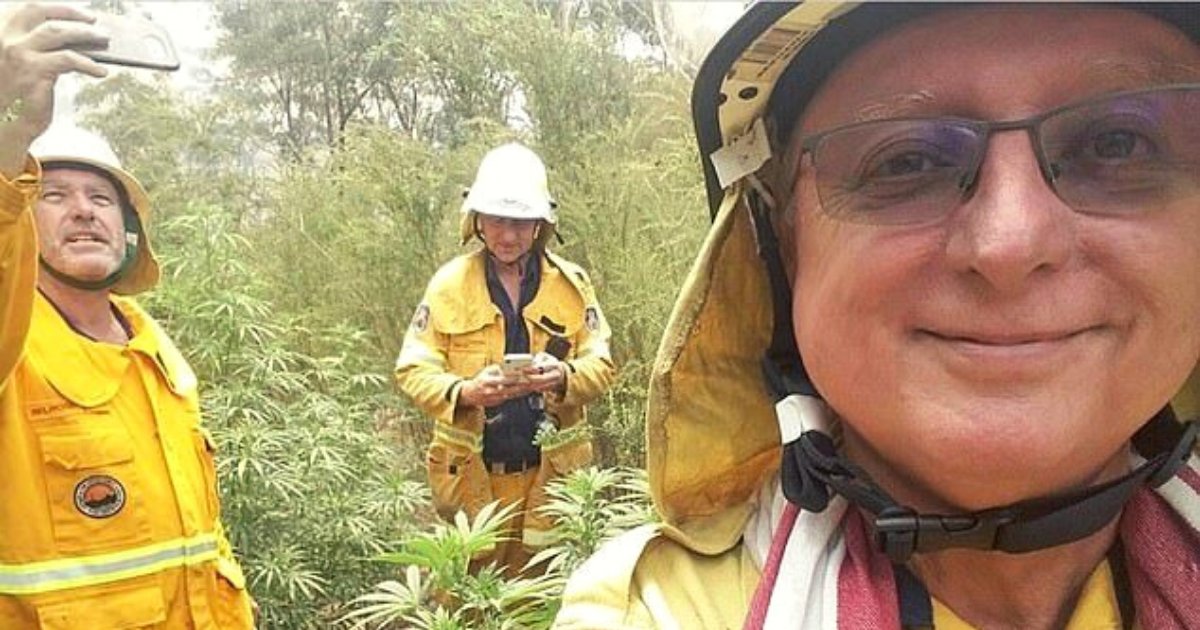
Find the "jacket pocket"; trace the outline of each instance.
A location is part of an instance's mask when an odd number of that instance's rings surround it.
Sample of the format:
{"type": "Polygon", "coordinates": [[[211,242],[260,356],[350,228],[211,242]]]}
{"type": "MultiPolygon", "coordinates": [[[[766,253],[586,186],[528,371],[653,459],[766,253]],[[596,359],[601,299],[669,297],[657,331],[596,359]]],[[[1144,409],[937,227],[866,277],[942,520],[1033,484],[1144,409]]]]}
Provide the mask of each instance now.
{"type": "Polygon", "coordinates": [[[524,519],[523,544],[528,551],[535,552],[555,540],[549,534],[554,526],[554,519],[542,509],[551,501],[547,488],[549,483],[589,464],[592,460],[593,448],[589,438],[572,440],[550,448],[542,448],[542,462],[533,485],[528,494],[524,519]]]}
{"type": "Polygon", "coordinates": [[[581,468],[591,463],[593,459],[593,447],[589,438],[574,439],[561,445],[550,448],[543,449],[542,458],[547,460],[552,470],[553,476],[561,476],[581,468]]]}
{"type": "Polygon", "coordinates": [[[120,420],[109,413],[81,412],[54,424],[35,424],[41,451],[48,504],[57,548],[65,555],[92,553],[111,547],[147,542],[152,538],[145,511],[131,439],[120,420]]]}
{"type": "Polygon", "coordinates": [[[447,363],[448,371],[462,378],[472,378],[480,372],[487,364],[486,347],[481,343],[477,346],[471,346],[470,350],[459,349],[452,346],[447,355],[447,363]]]}
{"type": "Polygon", "coordinates": [[[219,500],[217,487],[217,475],[215,465],[216,444],[214,438],[208,430],[199,426],[192,428],[192,436],[202,474],[203,491],[208,511],[208,516],[212,519],[216,519],[219,512],[219,500]]]}
{"type": "Polygon", "coordinates": [[[436,511],[444,520],[451,521],[459,510],[465,511],[469,517],[474,517],[492,498],[486,471],[483,466],[481,456],[468,450],[436,442],[430,444],[427,454],[427,468],[433,503],[436,511]]]}
{"type": "Polygon", "coordinates": [[[246,590],[245,578],[241,567],[232,559],[221,557],[215,563],[215,577],[213,597],[213,613],[219,630],[241,630],[254,628],[254,618],[251,600],[246,590]]]}
{"type": "Polygon", "coordinates": [[[166,606],[157,575],[86,589],[78,593],[72,593],[70,598],[63,601],[47,602],[36,606],[40,630],[78,630],[82,628],[100,628],[116,630],[154,627],[166,621],[166,606]]]}

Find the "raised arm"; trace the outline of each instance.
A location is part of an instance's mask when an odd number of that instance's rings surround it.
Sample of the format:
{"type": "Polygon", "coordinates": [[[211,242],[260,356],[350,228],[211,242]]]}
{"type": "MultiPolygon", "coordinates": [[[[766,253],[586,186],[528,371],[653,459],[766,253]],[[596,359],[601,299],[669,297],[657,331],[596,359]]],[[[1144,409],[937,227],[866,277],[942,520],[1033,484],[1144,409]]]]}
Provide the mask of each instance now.
{"type": "Polygon", "coordinates": [[[105,39],[87,25],[93,20],[87,13],[71,7],[48,5],[22,5],[0,12],[0,86],[0,384],[6,383],[22,352],[31,314],[36,274],[37,246],[32,211],[38,192],[40,169],[27,153],[32,141],[45,130],[51,120],[55,81],[66,72],[79,72],[94,76],[105,76],[105,70],[93,61],[67,48],[73,45],[104,45],[105,39]]]}

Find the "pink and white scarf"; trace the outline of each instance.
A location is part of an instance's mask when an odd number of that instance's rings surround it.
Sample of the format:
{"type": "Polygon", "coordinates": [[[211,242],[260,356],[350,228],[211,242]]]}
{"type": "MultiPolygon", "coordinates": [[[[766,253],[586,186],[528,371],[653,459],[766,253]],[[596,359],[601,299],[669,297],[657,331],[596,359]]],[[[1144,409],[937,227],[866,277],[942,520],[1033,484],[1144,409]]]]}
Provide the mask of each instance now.
{"type": "MultiPolygon", "coordinates": [[[[757,515],[751,518],[745,533],[745,542],[763,572],[743,629],[747,630],[819,630],[900,628],[899,609],[892,565],[886,556],[871,546],[862,517],[838,497],[821,513],[804,512],[784,499],[776,478],[763,489],[757,515]]],[[[1200,628],[1200,458],[1194,454],[1175,476],[1157,489],[1141,488],[1128,502],[1121,517],[1120,531],[1138,624],[1143,628],[1158,630],[1184,630],[1200,628]]]]}

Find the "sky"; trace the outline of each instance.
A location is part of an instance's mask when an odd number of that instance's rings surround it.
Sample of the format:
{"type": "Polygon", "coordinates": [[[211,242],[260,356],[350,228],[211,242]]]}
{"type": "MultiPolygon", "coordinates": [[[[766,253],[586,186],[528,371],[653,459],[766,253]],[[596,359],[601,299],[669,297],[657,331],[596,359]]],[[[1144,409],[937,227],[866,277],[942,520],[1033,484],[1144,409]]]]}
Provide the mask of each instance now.
{"type": "MultiPolygon", "coordinates": [[[[211,11],[209,2],[191,1],[145,1],[128,3],[135,6],[153,21],[163,26],[170,35],[181,61],[181,70],[171,74],[171,81],[181,90],[203,90],[212,83],[213,76],[209,68],[211,62],[204,59],[204,52],[213,45],[216,37],[216,30],[210,18],[211,11]]],[[[66,75],[60,79],[56,90],[55,119],[60,122],[72,122],[75,112],[74,99],[80,88],[93,79],[72,75],[66,75]]],[[[110,71],[143,73],[153,71],[143,70],[131,70],[109,66],[110,71]]],[[[73,5],[86,6],[86,2],[68,2],[73,5]]]]}
{"type": "MultiPolygon", "coordinates": [[[[181,70],[171,74],[170,80],[183,92],[204,92],[214,79],[213,61],[205,58],[205,53],[215,42],[217,31],[211,20],[211,7],[209,2],[193,1],[142,0],[128,4],[165,28],[171,36],[181,60],[181,70]]],[[[719,1],[704,2],[688,1],[664,3],[678,36],[682,39],[683,54],[699,60],[729,24],[742,12],[743,2],[719,1]]],[[[74,98],[83,83],[91,79],[67,76],[60,81],[56,96],[56,120],[71,121],[74,116],[74,98]]],[[[85,1],[70,4],[86,5],[85,1]]],[[[135,72],[150,72],[143,70],[131,70],[135,72]]]]}

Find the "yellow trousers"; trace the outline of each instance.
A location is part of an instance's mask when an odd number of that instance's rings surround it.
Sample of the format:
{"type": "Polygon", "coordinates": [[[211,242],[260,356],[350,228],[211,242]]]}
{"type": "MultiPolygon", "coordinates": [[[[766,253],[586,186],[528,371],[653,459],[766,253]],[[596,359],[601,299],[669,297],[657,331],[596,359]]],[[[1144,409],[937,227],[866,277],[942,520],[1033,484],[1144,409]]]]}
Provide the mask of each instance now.
{"type": "MultiPolygon", "coordinates": [[[[499,543],[493,553],[475,560],[471,565],[478,567],[494,562],[504,570],[506,576],[515,577],[522,574],[522,569],[532,556],[522,544],[522,535],[524,520],[524,508],[519,508],[503,530],[506,540],[499,543]]],[[[493,498],[503,507],[515,504],[526,504],[534,485],[538,472],[537,467],[523,472],[508,474],[489,474],[489,480],[493,498]]],[[[529,575],[530,571],[523,574],[529,575]]]]}

